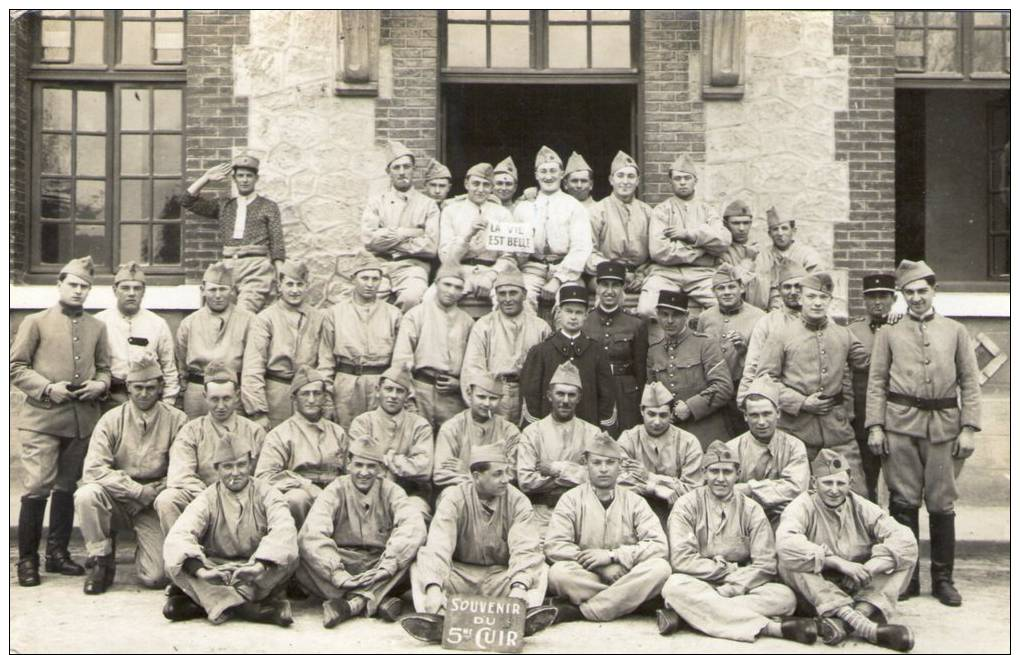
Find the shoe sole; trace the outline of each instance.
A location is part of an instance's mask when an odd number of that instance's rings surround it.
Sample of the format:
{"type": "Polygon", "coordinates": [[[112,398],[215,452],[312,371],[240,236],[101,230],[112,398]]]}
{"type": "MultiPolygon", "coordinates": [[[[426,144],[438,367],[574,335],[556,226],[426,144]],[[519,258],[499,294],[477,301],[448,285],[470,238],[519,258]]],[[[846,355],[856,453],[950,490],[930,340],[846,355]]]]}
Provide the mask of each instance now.
{"type": "Polygon", "coordinates": [[[428,643],[438,643],[442,641],[442,637],[443,621],[439,617],[427,616],[419,614],[413,614],[403,617],[399,621],[402,628],[410,635],[415,638],[428,643]]]}
{"type": "Polygon", "coordinates": [[[540,632],[553,624],[559,611],[552,607],[543,606],[529,610],[526,617],[524,637],[531,636],[540,632]]]}

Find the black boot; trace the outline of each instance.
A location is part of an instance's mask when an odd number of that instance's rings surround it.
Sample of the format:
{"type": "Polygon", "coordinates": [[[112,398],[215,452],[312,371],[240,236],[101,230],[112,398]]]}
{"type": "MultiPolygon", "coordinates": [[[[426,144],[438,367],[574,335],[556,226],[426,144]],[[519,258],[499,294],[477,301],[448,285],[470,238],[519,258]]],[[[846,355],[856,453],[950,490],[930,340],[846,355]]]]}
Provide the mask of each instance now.
{"type": "MultiPolygon", "coordinates": [[[[916,540],[919,540],[919,508],[913,507],[898,503],[891,502],[889,508],[890,515],[898,522],[910,528],[916,540]]],[[[914,567],[911,579],[906,587],[900,594],[898,598],[901,602],[920,595],[920,569],[919,564],[914,567]]]]}
{"type": "Polygon", "coordinates": [[[87,566],[89,570],[84,585],[84,593],[88,595],[96,595],[105,593],[112,583],[113,574],[108,571],[115,568],[114,560],[111,555],[94,557],[88,559],[87,566]]]}
{"type": "Polygon", "coordinates": [[[65,491],[53,491],[51,496],[50,523],[47,536],[45,572],[74,576],[84,575],[85,571],[83,567],[72,560],[68,550],[73,525],[74,513],[74,505],[73,494],[65,491]]]}
{"type": "Polygon", "coordinates": [[[962,605],[962,598],[953,583],[953,574],[955,558],[955,512],[946,512],[944,513],[929,513],[929,520],[931,544],[931,564],[932,594],[944,605],[955,607],[962,605]]]}
{"type": "Polygon", "coordinates": [[[18,541],[19,557],[17,571],[19,585],[27,587],[39,585],[41,581],[39,574],[39,548],[47,499],[27,496],[22,496],[18,527],[18,541]]]}

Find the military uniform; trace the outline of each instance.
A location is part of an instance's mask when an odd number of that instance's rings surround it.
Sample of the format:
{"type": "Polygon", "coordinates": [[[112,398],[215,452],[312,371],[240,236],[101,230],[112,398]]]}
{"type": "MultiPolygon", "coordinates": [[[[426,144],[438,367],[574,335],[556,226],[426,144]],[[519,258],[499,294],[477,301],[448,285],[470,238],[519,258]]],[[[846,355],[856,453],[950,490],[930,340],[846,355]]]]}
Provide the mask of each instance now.
{"type": "Polygon", "coordinates": [[[245,346],[254,317],[252,313],[238,306],[232,305],[218,315],[205,306],[184,318],[179,325],[176,338],[178,369],[181,376],[181,387],[184,391],[183,408],[190,419],[204,416],[209,410],[204,398],[203,386],[206,366],[213,360],[221,360],[234,371],[242,370],[245,346]]]}
{"type": "Polygon", "coordinates": [[[777,525],[782,512],[791,500],[807,490],[810,477],[809,461],[803,441],[789,434],[777,429],[768,442],[763,444],[748,431],[727,443],[740,463],[738,474],[738,484],[745,485],[743,493],[759,503],[773,525],[777,525]]]}
{"type": "Polygon", "coordinates": [[[736,395],[737,406],[741,407],[746,397],[748,388],[758,376],[759,363],[766,344],[772,335],[783,333],[788,326],[797,324],[800,320],[800,311],[785,307],[768,312],[755,323],[749,340],[744,359],[743,369],[736,395]]]}
{"type": "Polygon", "coordinates": [[[615,261],[623,263],[631,274],[639,270],[642,277],[649,261],[648,244],[648,232],[653,210],[648,204],[636,198],[624,202],[613,194],[592,205],[590,209],[592,231],[594,242],[592,253],[588,260],[586,270],[589,275],[595,275],[598,264],[607,261],[615,261]]]}
{"type": "Polygon", "coordinates": [[[477,421],[469,408],[445,422],[439,430],[435,443],[432,483],[437,488],[443,488],[470,481],[469,464],[473,450],[479,447],[496,444],[502,447],[511,466],[511,476],[516,468],[517,451],[521,436],[520,429],[497,414],[484,423],[477,421]],[[460,464],[459,468],[453,469],[442,466],[451,459],[458,460],[460,464]]]}
{"type": "MultiPolygon", "coordinates": [[[[784,266],[794,265],[809,273],[824,270],[824,264],[818,253],[813,248],[794,241],[787,249],[781,250],[771,243],[758,255],[756,262],[756,269],[759,273],[768,277],[770,281],[770,298],[769,307],[777,308],[781,305],[778,296],[778,286],[780,282],[781,271],[784,266]]],[[[791,220],[780,217],[774,207],[767,210],[767,226],[771,228],[791,220]]]]}
{"type": "MultiPolygon", "coordinates": [[[[719,265],[727,264],[739,270],[741,279],[745,287],[745,300],[752,305],[764,310],[768,310],[769,306],[770,285],[771,281],[768,274],[759,270],[757,261],[760,248],[748,242],[741,243],[731,242],[730,246],[719,256],[719,265]]],[[[723,213],[724,225],[728,225],[728,219],[736,216],[752,218],[752,211],[742,200],[736,200],[727,205],[723,213]]]]}
{"type": "Polygon", "coordinates": [[[648,345],[648,331],[644,321],[623,311],[620,307],[608,313],[597,304],[583,323],[582,332],[600,345],[612,374],[619,429],[625,430],[641,423],[639,402],[641,391],[645,383],[648,345]]]}
{"type": "Polygon", "coordinates": [[[702,448],[697,438],[692,434],[672,425],[662,434],[654,437],[650,435],[644,425],[638,425],[622,433],[618,442],[628,458],[637,461],[644,469],[648,477],[643,481],[631,473],[621,473],[620,486],[632,489],[644,497],[665,528],[667,518],[675,500],[703,484],[702,467],[702,448]]]}

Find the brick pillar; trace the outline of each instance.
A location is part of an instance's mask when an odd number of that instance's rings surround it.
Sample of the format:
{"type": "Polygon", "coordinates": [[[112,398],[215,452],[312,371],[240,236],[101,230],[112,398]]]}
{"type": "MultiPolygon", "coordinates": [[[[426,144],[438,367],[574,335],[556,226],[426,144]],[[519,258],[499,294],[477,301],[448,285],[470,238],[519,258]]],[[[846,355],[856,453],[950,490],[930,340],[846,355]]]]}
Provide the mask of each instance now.
{"type": "Polygon", "coordinates": [[[30,63],[30,42],[29,15],[22,15],[9,23],[9,182],[9,260],[10,264],[9,283],[20,281],[28,266],[28,241],[27,236],[29,211],[28,190],[28,149],[30,129],[30,86],[25,76],[30,63]]]}
{"type": "MultiPolygon", "coordinates": [[[[215,164],[230,160],[236,151],[246,149],[248,141],[248,98],[234,96],[233,54],[235,46],[247,45],[249,40],[249,10],[188,10],[185,51],[187,69],[187,83],[185,113],[186,186],[215,164]]],[[[205,268],[219,257],[221,247],[215,222],[186,213],[184,225],[184,265],[187,282],[199,282],[205,268]]],[[[230,194],[229,181],[207,185],[204,192],[212,194],[230,194]]]]}
{"type": "Polygon", "coordinates": [[[672,195],[667,173],[669,165],[680,153],[688,153],[697,161],[705,161],[705,122],[697,71],[692,76],[692,62],[697,62],[700,55],[700,12],[696,10],[651,10],[643,12],[642,71],[644,87],[642,112],[644,118],[642,199],[654,205],[672,195]]]}
{"type": "Polygon", "coordinates": [[[376,104],[376,138],[381,144],[390,139],[400,141],[415,153],[418,173],[423,173],[429,158],[436,156],[438,133],[438,12],[434,10],[384,10],[381,17],[381,44],[390,46],[392,54],[393,98],[379,98],[376,104]]]}
{"type": "Polygon", "coordinates": [[[836,224],[834,238],[834,266],[849,270],[851,315],[862,312],[861,276],[871,272],[891,272],[894,265],[895,245],[895,149],[894,105],[895,99],[895,40],[893,12],[861,11],[835,11],[833,30],[834,54],[847,56],[849,60],[849,111],[835,113],[836,159],[849,162],[849,222],[836,224]]]}

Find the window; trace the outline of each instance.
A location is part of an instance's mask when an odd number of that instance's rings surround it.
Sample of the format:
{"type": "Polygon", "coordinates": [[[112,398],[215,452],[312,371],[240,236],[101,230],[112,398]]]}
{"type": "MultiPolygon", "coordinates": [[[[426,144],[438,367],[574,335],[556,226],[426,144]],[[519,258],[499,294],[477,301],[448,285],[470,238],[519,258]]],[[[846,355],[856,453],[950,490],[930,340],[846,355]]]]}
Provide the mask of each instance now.
{"type": "Polygon", "coordinates": [[[171,198],[184,181],[183,113],[184,109],[184,17],[182,11],[40,11],[34,35],[32,157],[31,194],[31,264],[33,273],[55,271],[70,258],[92,255],[99,273],[112,273],[120,263],[135,260],[149,267],[154,274],[182,272],[182,214],[171,198]]]}
{"type": "Polygon", "coordinates": [[[548,73],[576,73],[598,71],[634,71],[635,59],[633,48],[636,22],[630,10],[449,10],[444,13],[444,70],[453,71],[485,69],[489,72],[530,70],[548,73]]]}
{"type": "Polygon", "coordinates": [[[942,11],[898,11],[895,16],[896,38],[896,60],[897,74],[902,77],[926,77],[950,79],[985,80],[1008,79],[1010,72],[1010,13],[1005,11],[965,12],[942,11]]]}
{"type": "Polygon", "coordinates": [[[1008,280],[1010,275],[1010,110],[1009,102],[999,101],[988,104],[988,167],[989,173],[988,196],[989,218],[989,278],[994,279],[1008,280]]]}

